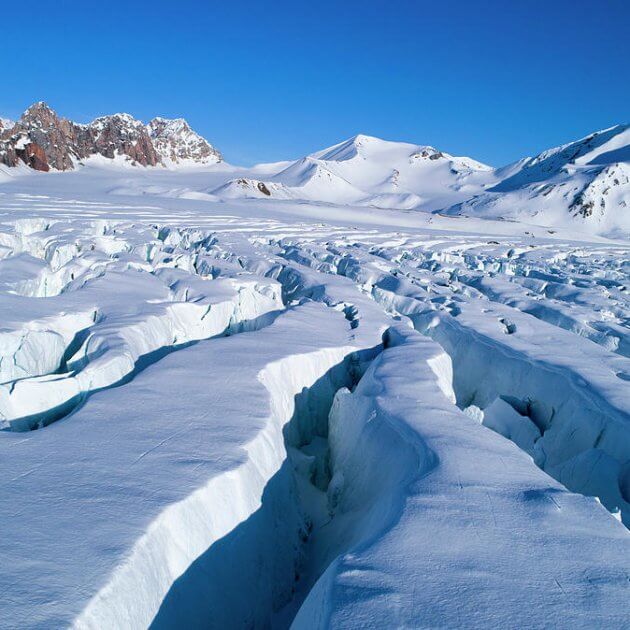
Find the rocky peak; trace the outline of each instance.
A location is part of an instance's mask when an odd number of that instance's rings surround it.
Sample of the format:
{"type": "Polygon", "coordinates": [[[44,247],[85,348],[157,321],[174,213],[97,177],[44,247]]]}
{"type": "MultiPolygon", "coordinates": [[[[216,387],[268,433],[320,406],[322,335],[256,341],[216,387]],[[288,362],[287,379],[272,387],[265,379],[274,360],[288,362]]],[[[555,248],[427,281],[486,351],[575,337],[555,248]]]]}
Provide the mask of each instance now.
{"type": "Polygon", "coordinates": [[[156,117],[146,126],[157,151],[164,162],[177,164],[184,162],[190,162],[202,164],[217,163],[223,160],[220,153],[202,137],[191,129],[187,122],[183,118],[173,119],[168,119],[156,117]]]}
{"type": "Polygon", "coordinates": [[[20,119],[20,123],[26,126],[29,125],[33,127],[37,127],[43,129],[49,129],[59,126],[59,119],[56,113],[44,102],[40,101],[30,106],[22,115],[20,119]]]}
{"type": "Polygon", "coordinates": [[[74,163],[94,155],[101,155],[111,159],[122,156],[137,165],[150,166],[188,162],[207,164],[221,161],[221,154],[204,139],[193,131],[183,119],[171,120],[156,118],[148,126],[126,113],[96,118],[90,125],[78,124],[58,116],[45,102],[38,102],[28,108],[17,123],[9,125],[0,119],[0,163],[13,167],[22,162],[33,169],[47,171],[51,168],[59,170],[69,170],[74,168],[74,163]]]}
{"type": "Polygon", "coordinates": [[[42,102],[38,102],[27,109],[16,124],[12,127],[0,132],[0,162],[10,166],[15,166],[21,161],[35,170],[48,171],[51,167],[60,170],[66,170],[73,167],[71,153],[67,139],[62,131],[61,122],[55,112],[42,102]]]}
{"type": "Polygon", "coordinates": [[[159,155],[156,151],[145,125],[128,114],[115,114],[110,116],[106,116],[95,119],[88,127],[92,134],[94,146],[94,152],[112,159],[118,155],[126,156],[134,162],[144,166],[155,166],[161,162],[159,155]]]}

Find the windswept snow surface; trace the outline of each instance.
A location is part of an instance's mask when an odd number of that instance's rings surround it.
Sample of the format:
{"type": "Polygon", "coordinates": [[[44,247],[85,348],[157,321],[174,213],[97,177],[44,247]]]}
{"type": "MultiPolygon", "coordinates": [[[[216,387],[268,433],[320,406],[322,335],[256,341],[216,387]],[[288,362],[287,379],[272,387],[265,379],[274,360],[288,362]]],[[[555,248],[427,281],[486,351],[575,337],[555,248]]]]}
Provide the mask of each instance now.
{"type": "Polygon", "coordinates": [[[630,231],[630,125],[624,124],[600,131],[574,142],[545,151],[533,158],[526,158],[494,172],[498,183],[484,192],[450,208],[449,213],[494,217],[524,219],[552,226],[565,225],[572,220],[582,223],[584,229],[599,233],[628,235],[630,231]]]}
{"type": "Polygon", "coordinates": [[[437,178],[446,159],[454,187],[495,177],[485,166],[422,148],[358,137],[300,161],[241,169],[224,164],[188,170],[134,169],[91,161],[73,173],[0,172],[0,518],[0,628],[340,627],[626,628],[630,615],[630,353],[627,242],[526,223],[371,208],[360,195],[378,179],[385,197],[396,184],[415,196],[411,174],[422,168],[437,178]],[[412,150],[422,165],[400,165],[394,178],[373,164],[397,163],[412,150]],[[328,183],[347,192],[348,203],[322,202],[328,183]],[[317,203],[294,195],[296,188],[317,188],[317,203]]]}
{"type": "Polygon", "coordinates": [[[445,208],[483,191],[484,187],[497,181],[491,168],[469,158],[454,157],[430,147],[390,141],[360,134],[338,144],[305,157],[280,168],[263,182],[246,178],[235,179],[210,192],[222,198],[250,197],[305,200],[319,202],[390,208],[433,210],[445,208]]]}

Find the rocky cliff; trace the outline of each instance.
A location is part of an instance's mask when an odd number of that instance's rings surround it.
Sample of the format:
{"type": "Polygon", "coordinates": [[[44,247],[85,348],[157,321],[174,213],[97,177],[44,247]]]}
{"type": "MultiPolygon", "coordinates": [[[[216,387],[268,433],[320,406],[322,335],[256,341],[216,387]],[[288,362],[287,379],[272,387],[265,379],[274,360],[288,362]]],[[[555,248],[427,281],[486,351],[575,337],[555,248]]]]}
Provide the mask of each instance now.
{"type": "Polygon", "coordinates": [[[221,154],[202,137],[192,130],[186,121],[182,118],[171,120],[156,116],[147,126],[154,145],[164,163],[216,163],[222,160],[221,154]]]}
{"type": "Polygon", "coordinates": [[[73,169],[76,164],[94,155],[99,155],[112,159],[121,155],[135,165],[147,166],[170,165],[182,163],[204,164],[220,162],[222,158],[220,153],[202,137],[195,133],[183,119],[171,120],[156,117],[148,126],[126,114],[117,114],[98,118],[89,124],[79,124],[59,116],[42,101],[28,108],[16,123],[0,118],[0,163],[13,168],[21,163],[40,171],[73,169]]]}

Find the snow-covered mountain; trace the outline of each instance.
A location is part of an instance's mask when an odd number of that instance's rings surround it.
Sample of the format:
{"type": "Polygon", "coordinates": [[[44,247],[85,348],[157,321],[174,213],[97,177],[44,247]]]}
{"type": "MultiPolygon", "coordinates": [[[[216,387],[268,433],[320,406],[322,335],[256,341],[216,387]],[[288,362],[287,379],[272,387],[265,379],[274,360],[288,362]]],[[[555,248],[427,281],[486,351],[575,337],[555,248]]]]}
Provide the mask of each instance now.
{"type": "Polygon", "coordinates": [[[533,158],[526,158],[505,167],[494,169],[470,158],[453,156],[428,146],[387,141],[364,135],[359,135],[286,165],[266,179],[241,177],[206,191],[220,198],[292,199],[340,204],[442,212],[452,215],[466,214],[494,218],[520,219],[549,226],[570,225],[595,233],[628,232],[630,227],[630,129],[627,124],[594,133],[578,141],[548,150],[533,158]]]}
{"type": "Polygon", "coordinates": [[[365,135],[356,135],[348,140],[309,155],[283,167],[264,184],[269,194],[262,192],[258,181],[234,181],[211,192],[220,196],[227,190],[232,196],[282,198],[394,208],[431,210],[444,207],[468,198],[495,181],[492,168],[469,158],[455,157],[428,146],[388,141],[365,135]]]}
{"type": "Polygon", "coordinates": [[[126,181],[123,186],[112,186],[112,190],[152,194],[161,194],[218,201],[255,200],[273,202],[291,201],[431,212],[449,215],[514,220],[552,227],[565,226],[597,234],[626,234],[630,232],[630,125],[619,125],[500,168],[493,168],[468,157],[457,157],[429,146],[389,141],[361,134],[293,161],[242,168],[224,165],[221,153],[192,129],[184,119],[153,118],[147,125],[127,114],[104,116],[85,126],[60,117],[43,102],[31,106],[16,123],[0,118],[0,166],[13,167],[22,164],[36,170],[68,170],[96,155],[134,165],[178,168],[201,165],[206,176],[190,187],[187,180],[169,180],[168,184],[126,181]]]}
{"type": "Polygon", "coordinates": [[[195,133],[183,119],[172,120],[156,118],[147,125],[127,114],[123,113],[100,117],[85,126],[60,117],[44,102],[39,102],[28,108],[16,123],[3,119],[0,126],[0,163],[12,168],[22,163],[35,170],[72,170],[78,162],[97,155],[112,159],[121,157],[132,164],[144,166],[217,163],[222,159],[220,153],[199,135],[195,133]]]}
{"type": "Polygon", "coordinates": [[[173,119],[167,119],[160,117],[155,117],[147,126],[155,148],[165,164],[213,164],[222,161],[221,153],[211,145],[202,137],[191,129],[187,122],[183,118],[173,119]]]}
{"type": "MultiPolygon", "coordinates": [[[[509,199],[530,187],[582,185],[628,165],[626,131],[613,131],[497,170],[426,147],[359,136],[296,161],[242,168],[223,163],[180,169],[192,159],[211,159],[207,149],[180,122],[144,124],[123,113],[78,126],[39,103],[2,137],[19,167],[0,166],[0,524],[0,629],[83,628],[350,628],[627,628],[630,617],[628,562],[630,555],[630,337],[627,242],[583,233],[596,212],[557,210],[572,225],[555,230],[532,222],[446,216],[438,208],[471,195],[509,199]],[[175,168],[130,168],[132,164],[174,164],[175,168]]],[[[619,174],[610,174],[610,190],[590,188],[607,199],[628,189],[619,174]]]]}
{"type": "Polygon", "coordinates": [[[470,199],[449,210],[450,213],[532,220],[550,225],[561,225],[573,220],[590,225],[595,231],[630,230],[630,125],[625,124],[599,131],[577,141],[545,151],[532,158],[527,158],[495,171],[499,183],[485,192],[470,199]]]}

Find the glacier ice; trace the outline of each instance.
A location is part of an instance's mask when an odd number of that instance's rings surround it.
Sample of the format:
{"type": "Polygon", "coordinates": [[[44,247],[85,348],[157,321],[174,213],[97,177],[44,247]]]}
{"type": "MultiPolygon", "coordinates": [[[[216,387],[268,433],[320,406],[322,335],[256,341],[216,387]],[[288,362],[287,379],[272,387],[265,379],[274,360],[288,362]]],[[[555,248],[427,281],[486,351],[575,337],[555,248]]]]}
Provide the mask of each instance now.
{"type": "MultiPolygon", "coordinates": [[[[290,627],[624,627],[630,614],[627,576],[630,506],[628,243],[559,228],[370,208],[363,204],[305,203],[290,195],[274,201],[233,197],[221,204],[210,194],[228,180],[269,181],[278,165],[242,171],[224,164],[214,170],[144,172],[88,164],[76,172],[38,178],[19,172],[0,185],[0,517],[7,533],[0,542],[0,627],[290,627]]],[[[349,173],[363,153],[390,149],[363,137],[285,172],[293,185],[318,186],[349,173]]],[[[408,173],[402,167],[382,181],[383,201],[408,173]]],[[[414,158],[432,169],[449,160],[427,150],[414,158]]],[[[481,166],[472,165],[473,177],[487,177],[481,166]]],[[[369,184],[366,174],[348,194],[369,184]]]]}

